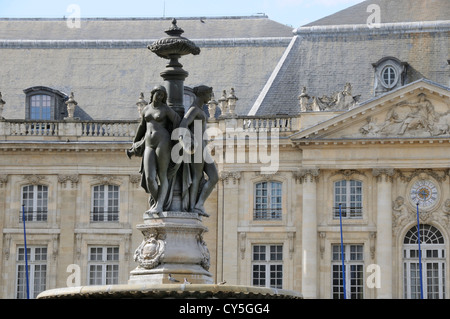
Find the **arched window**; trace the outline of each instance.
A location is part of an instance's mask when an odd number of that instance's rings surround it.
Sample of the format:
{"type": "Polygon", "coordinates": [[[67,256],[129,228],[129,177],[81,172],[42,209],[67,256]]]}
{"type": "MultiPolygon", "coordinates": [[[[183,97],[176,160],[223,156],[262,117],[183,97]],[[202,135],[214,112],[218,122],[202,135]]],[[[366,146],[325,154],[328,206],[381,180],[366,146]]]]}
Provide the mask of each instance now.
{"type": "Polygon", "coordinates": [[[282,183],[273,181],[266,182],[260,182],[255,184],[254,203],[254,220],[263,220],[272,219],[280,220],[282,217],[282,183]]]}
{"type": "MultiPolygon", "coordinates": [[[[444,239],[440,231],[433,226],[425,224],[420,224],[420,235],[422,270],[422,285],[424,298],[429,299],[440,299],[445,298],[445,269],[446,265],[445,258],[445,248],[444,239]]],[[[404,298],[409,299],[416,299],[420,298],[420,275],[419,240],[418,229],[416,225],[407,232],[404,239],[403,246],[404,298]]]]}
{"type": "Polygon", "coordinates": [[[362,182],[357,180],[341,180],[334,183],[334,211],[333,218],[339,218],[340,213],[342,214],[342,218],[362,218],[362,182]]]}

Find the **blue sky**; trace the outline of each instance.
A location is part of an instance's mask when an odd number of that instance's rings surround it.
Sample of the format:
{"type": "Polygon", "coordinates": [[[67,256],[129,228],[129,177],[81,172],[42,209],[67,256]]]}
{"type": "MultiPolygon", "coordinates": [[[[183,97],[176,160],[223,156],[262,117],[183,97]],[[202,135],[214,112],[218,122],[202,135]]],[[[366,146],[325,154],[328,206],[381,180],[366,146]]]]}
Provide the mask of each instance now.
{"type": "Polygon", "coordinates": [[[80,10],[81,18],[106,17],[147,17],[151,18],[166,17],[195,17],[242,16],[255,15],[263,13],[273,20],[293,27],[297,27],[326,16],[361,2],[362,0],[234,0],[139,0],[114,1],[96,0],[0,0],[0,18],[60,18],[71,15],[73,11],[69,9],[71,4],[77,5],[80,10]]]}

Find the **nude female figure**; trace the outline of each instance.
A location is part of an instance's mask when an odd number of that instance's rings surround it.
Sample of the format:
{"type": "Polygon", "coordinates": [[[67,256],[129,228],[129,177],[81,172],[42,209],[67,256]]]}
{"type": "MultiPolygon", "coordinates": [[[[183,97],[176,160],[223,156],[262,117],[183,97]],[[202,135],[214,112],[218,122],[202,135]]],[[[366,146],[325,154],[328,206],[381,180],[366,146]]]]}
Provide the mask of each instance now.
{"type": "Polygon", "coordinates": [[[180,135],[179,140],[183,147],[191,156],[191,160],[189,166],[191,180],[191,184],[189,188],[189,204],[188,211],[197,213],[204,216],[209,216],[204,209],[204,205],[205,201],[212,191],[215,185],[218,181],[218,174],[216,166],[208,152],[204,152],[207,142],[202,138],[206,130],[206,125],[207,117],[203,109],[203,105],[207,103],[211,98],[212,88],[205,86],[198,86],[193,89],[196,97],[193,103],[184,116],[180,124],[180,128],[187,128],[194,136],[194,143],[191,141],[185,141],[186,136],[180,135]],[[201,125],[201,136],[195,136],[195,125],[201,125]],[[193,154],[191,148],[193,144],[198,145],[193,154]],[[209,177],[204,184],[204,173],[209,177]],[[198,160],[199,157],[197,152],[201,152],[201,161],[198,160]]]}
{"type": "Polygon", "coordinates": [[[171,158],[171,130],[177,127],[180,121],[179,115],[166,104],[167,96],[166,89],[162,86],[156,86],[151,92],[151,96],[149,104],[142,110],[141,121],[137,130],[133,143],[133,148],[127,152],[128,156],[138,153],[144,144],[146,148],[143,149],[141,171],[142,176],[141,185],[150,195],[150,208],[146,213],[159,213],[164,210],[164,206],[168,193],[169,183],[167,174],[171,158]]]}

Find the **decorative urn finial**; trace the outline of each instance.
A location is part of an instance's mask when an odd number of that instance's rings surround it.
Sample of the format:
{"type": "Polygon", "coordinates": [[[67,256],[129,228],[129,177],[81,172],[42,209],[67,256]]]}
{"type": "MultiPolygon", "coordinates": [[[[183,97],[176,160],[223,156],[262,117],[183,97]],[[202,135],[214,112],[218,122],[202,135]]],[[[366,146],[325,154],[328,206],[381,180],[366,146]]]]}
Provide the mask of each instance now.
{"type": "Polygon", "coordinates": [[[200,52],[200,48],[196,46],[193,42],[184,37],[180,36],[185,31],[176,25],[177,21],[173,18],[171,27],[164,32],[170,37],[160,39],[156,41],[152,44],[148,46],[148,49],[160,57],[167,59],[173,59],[175,55],[178,57],[189,54],[198,55],[200,52]]]}

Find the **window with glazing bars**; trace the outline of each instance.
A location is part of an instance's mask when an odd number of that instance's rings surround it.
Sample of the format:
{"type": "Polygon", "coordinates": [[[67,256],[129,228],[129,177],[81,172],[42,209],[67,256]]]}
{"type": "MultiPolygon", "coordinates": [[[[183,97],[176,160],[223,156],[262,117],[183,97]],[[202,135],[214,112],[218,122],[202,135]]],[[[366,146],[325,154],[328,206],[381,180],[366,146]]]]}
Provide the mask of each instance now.
{"type": "MultiPolygon", "coordinates": [[[[345,278],[346,296],[350,299],[362,299],[364,296],[364,262],[363,245],[344,245],[344,256],[345,278]]],[[[341,244],[334,244],[332,247],[332,299],[344,299],[344,280],[342,269],[342,263],[341,244]]]]}
{"type": "Polygon", "coordinates": [[[111,185],[98,185],[93,187],[93,196],[91,216],[91,221],[94,222],[114,222],[119,220],[119,186],[111,185]]]}
{"type": "Polygon", "coordinates": [[[282,183],[276,182],[270,181],[272,182],[262,182],[255,184],[254,218],[255,220],[276,219],[282,219],[282,183]]]}
{"type": "Polygon", "coordinates": [[[334,197],[333,218],[339,218],[340,212],[341,212],[343,218],[362,218],[362,182],[355,180],[341,180],[334,183],[334,197]]]}
{"type": "Polygon", "coordinates": [[[48,201],[48,187],[44,185],[28,185],[23,187],[22,188],[22,204],[23,206],[20,212],[20,221],[23,221],[23,214],[26,221],[47,221],[48,201]]]}
{"type": "Polygon", "coordinates": [[[252,250],[252,286],[267,287],[282,289],[283,284],[283,245],[253,245],[252,250]]]}
{"type": "Polygon", "coordinates": [[[94,247],[89,247],[89,259],[88,263],[89,268],[88,275],[88,285],[103,285],[118,284],[119,274],[119,247],[108,247],[96,246],[94,247]]]}
{"type": "Polygon", "coordinates": [[[52,120],[52,98],[50,95],[42,94],[38,94],[30,96],[30,119],[35,120],[52,120]]]}
{"type": "MultiPolygon", "coordinates": [[[[47,247],[27,247],[28,278],[29,294],[30,298],[36,298],[38,294],[46,290],[47,253],[47,247]]],[[[26,265],[25,254],[25,247],[18,247],[16,262],[16,299],[26,299],[27,297],[26,265]]]]}

